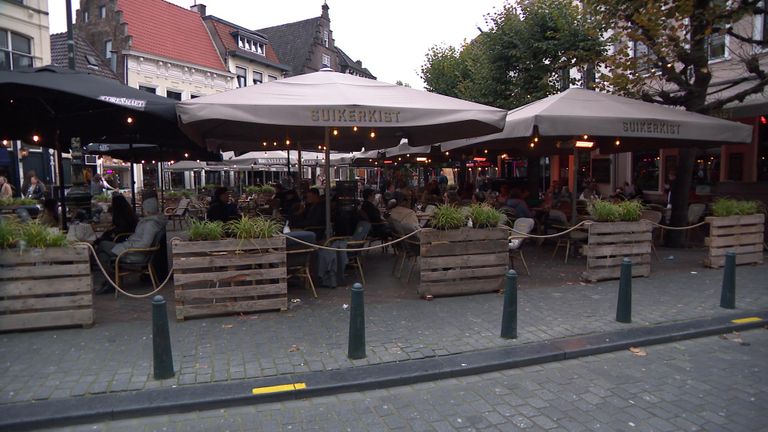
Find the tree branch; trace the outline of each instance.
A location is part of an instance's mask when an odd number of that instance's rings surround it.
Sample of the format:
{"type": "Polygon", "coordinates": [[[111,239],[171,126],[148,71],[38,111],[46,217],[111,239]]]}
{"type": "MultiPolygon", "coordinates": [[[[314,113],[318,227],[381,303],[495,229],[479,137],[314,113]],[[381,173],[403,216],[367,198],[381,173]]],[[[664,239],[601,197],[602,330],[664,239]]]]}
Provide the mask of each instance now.
{"type": "Polygon", "coordinates": [[[741,102],[748,96],[753,94],[762,93],[766,85],[768,85],[768,77],[757,81],[756,84],[751,87],[741,91],[733,95],[710,102],[702,106],[698,112],[706,114],[720,109],[729,103],[736,101],[741,102]]]}

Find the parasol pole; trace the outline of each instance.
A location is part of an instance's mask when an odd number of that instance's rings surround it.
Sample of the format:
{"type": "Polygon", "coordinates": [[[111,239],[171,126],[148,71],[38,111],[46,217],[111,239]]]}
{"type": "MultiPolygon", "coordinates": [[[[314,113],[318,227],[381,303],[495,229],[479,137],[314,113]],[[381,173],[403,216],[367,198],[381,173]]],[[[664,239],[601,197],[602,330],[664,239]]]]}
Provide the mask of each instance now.
{"type": "Polygon", "coordinates": [[[136,202],[135,179],[134,160],[133,151],[133,147],[132,140],[130,140],[129,145],[129,150],[131,157],[130,165],[131,187],[132,198],[131,200],[134,211],[136,211],[136,202]]]}
{"type": "Polygon", "coordinates": [[[576,215],[577,207],[577,203],[576,205],[577,197],[578,169],[578,163],[579,165],[578,156],[578,148],[574,147],[573,180],[573,186],[571,191],[572,205],[572,209],[571,222],[574,226],[577,222],[577,213],[576,215]]]}
{"type": "Polygon", "coordinates": [[[301,156],[302,151],[300,142],[297,141],[297,168],[298,172],[297,179],[298,184],[295,186],[295,190],[301,195],[301,187],[303,174],[302,159],[302,154],[301,156]]]}
{"type": "Polygon", "coordinates": [[[324,140],[325,164],[324,168],[325,174],[325,206],[326,228],[326,240],[332,237],[331,218],[331,208],[330,185],[330,133],[329,127],[325,127],[324,134],[324,140]]]}
{"type": "Polygon", "coordinates": [[[56,142],[60,147],[55,151],[59,188],[59,200],[61,208],[61,228],[62,232],[68,231],[67,216],[66,197],[65,193],[64,174],[62,156],[60,149],[64,146],[59,142],[60,138],[60,132],[57,127],[56,134],[56,142]]]}

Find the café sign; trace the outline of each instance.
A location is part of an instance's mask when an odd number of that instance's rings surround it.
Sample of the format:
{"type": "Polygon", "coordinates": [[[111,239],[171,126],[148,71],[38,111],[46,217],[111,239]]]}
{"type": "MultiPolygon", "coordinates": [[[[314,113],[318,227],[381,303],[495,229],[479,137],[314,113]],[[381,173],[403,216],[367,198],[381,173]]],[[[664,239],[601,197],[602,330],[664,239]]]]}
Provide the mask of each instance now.
{"type": "Polygon", "coordinates": [[[622,121],[622,129],[624,133],[639,135],[657,135],[679,136],[680,134],[681,124],[669,122],[653,120],[635,120],[631,121],[622,121]]]}
{"type": "Polygon", "coordinates": [[[356,123],[400,123],[400,111],[373,109],[312,109],[310,112],[310,118],[312,122],[356,123]]]}

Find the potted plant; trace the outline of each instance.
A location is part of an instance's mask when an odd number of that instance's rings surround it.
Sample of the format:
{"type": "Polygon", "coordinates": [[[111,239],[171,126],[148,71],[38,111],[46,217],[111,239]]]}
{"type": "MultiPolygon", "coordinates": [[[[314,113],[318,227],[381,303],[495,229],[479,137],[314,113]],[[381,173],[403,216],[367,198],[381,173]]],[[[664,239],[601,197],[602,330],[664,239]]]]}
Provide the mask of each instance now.
{"type": "Polygon", "coordinates": [[[649,276],[652,250],[652,225],[649,221],[641,220],[643,204],[636,200],[623,201],[616,203],[604,200],[595,200],[589,206],[589,211],[595,222],[588,224],[588,243],[585,247],[587,259],[587,271],[582,275],[585,280],[595,281],[620,278],[621,263],[625,257],[632,260],[632,276],[649,276]]]}
{"type": "Polygon", "coordinates": [[[420,282],[416,292],[425,297],[447,295],[468,294],[498,291],[501,287],[505,273],[508,268],[508,231],[497,226],[503,221],[503,214],[487,205],[471,206],[468,211],[449,205],[441,205],[436,208],[431,219],[431,229],[425,229],[419,234],[420,248],[420,282]],[[471,219],[472,225],[468,226],[471,219]]]}
{"type": "Polygon", "coordinates": [[[712,216],[706,217],[710,229],[709,236],[705,242],[708,247],[708,255],[704,262],[706,266],[716,268],[724,266],[725,262],[725,253],[731,251],[736,252],[736,264],[752,264],[763,263],[763,252],[765,213],[765,208],[762,202],[721,198],[714,201],[712,205],[712,216]]]}
{"type": "Polygon", "coordinates": [[[76,325],[91,326],[94,321],[92,285],[88,249],[82,246],[74,247],[69,245],[64,235],[36,222],[24,223],[6,221],[0,223],[0,295],[3,299],[3,306],[0,310],[0,331],[76,325]]]}
{"type": "Polygon", "coordinates": [[[189,220],[188,240],[181,240],[172,242],[172,250],[177,320],[198,316],[287,309],[287,278],[285,238],[278,235],[282,230],[282,225],[272,220],[260,217],[244,217],[228,223],[189,220]]]}

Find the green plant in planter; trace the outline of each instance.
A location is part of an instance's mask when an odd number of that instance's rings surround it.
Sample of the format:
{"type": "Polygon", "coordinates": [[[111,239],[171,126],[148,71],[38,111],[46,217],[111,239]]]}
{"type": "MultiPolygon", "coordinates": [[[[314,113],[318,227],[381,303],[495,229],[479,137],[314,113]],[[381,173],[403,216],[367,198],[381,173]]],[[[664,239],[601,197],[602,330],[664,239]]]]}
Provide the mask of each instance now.
{"type": "Polygon", "coordinates": [[[98,194],[93,197],[93,198],[96,202],[105,203],[110,203],[112,199],[112,195],[98,194]]]}
{"type": "Polygon", "coordinates": [[[25,206],[34,205],[39,204],[37,200],[29,198],[6,198],[4,199],[0,199],[0,207],[4,207],[25,206]]]}
{"type": "Polygon", "coordinates": [[[7,249],[15,247],[21,236],[20,231],[20,225],[18,222],[9,220],[0,220],[0,249],[7,249]]]}
{"type": "Polygon", "coordinates": [[[239,219],[226,223],[226,231],[232,236],[240,240],[251,239],[270,238],[282,231],[282,225],[274,220],[262,217],[250,217],[244,216],[239,219]]]}
{"type": "Polygon", "coordinates": [[[60,247],[67,246],[68,242],[64,234],[50,230],[48,226],[43,225],[36,221],[35,221],[19,225],[20,241],[24,241],[27,247],[34,248],[39,248],[60,247]]]}
{"type": "Polygon", "coordinates": [[[503,213],[487,204],[473,204],[469,209],[468,216],[473,222],[473,227],[478,228],[489,228],[498,226],[504,219],[503,213]]]}
{"type": "Polygon", "coordinates": [[[642,203],[636,200],[624,201],[618,203],[602,200],[595,200],[590,204],[589,209],[590,214],[594,217],[596,221],[603,222],[630,221],[636,221],[640,220],[644,207],[642,203]]]}
{"type": "Polygon", "coordinates": [[[219,221],[204,221],[193,219],[189,219],[189,241],[205,241],[220,240],[225,238],[225,227],[223,223],[219,221]]]}
{"type": "Polygon", "coordinates": [[[467,217],[460,208],[450,205],[439,205],[432,214],[431,225],[434,229],[445,230],[458,229],[467,225],[467,217]]]}
{"type": "Polygon", "coordinates": [[[265,185],[261,187],[260,192],[261,193],[265,195],[274,195],[276,191],[275,188],[270,185],[265,185]]]}
{"type": "Polygon", "coordinates": [[[248,195],[254,195],[260,193],[262,189],[260,186],[247,186],[245,190],[248,195]]]}
{"type": "Polygon", "coordinates": [[[715,217],[723,217],[741,215],[751,215],[765,212],[765,207],[760,201],[739,200],[726,198],[717,198],[712,205],[712,212],[715,217]]]}
{"type": "Polygon", "coordinates": [[[164,192],[164,198],[169,200],[178,199],[182,197],[183,196],[182,192],[176,191],[166,191],[168,192],[164,192]]]}

